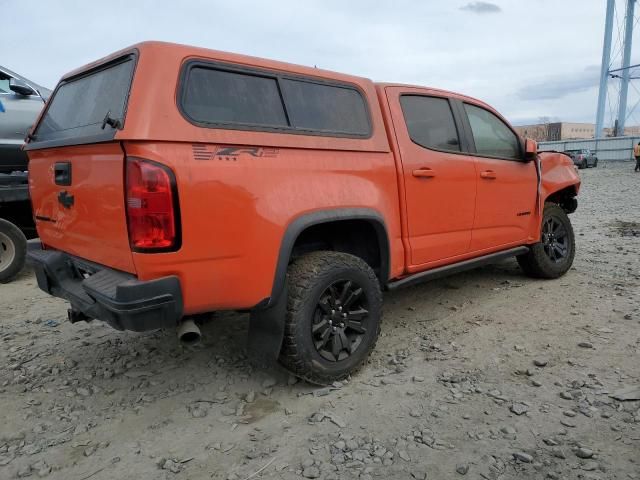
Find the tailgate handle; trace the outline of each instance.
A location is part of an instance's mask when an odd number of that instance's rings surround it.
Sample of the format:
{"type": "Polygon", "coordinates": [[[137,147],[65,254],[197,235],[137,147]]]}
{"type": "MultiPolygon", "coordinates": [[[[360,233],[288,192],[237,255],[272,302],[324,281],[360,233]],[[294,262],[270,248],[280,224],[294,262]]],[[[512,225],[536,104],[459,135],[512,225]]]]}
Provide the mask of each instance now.
{"type": "Polygon", "coordinates": [[[66,186],[70,186],[72,182],[71,169],[71,162],[57,162],[54,167],[54,180],[56,185],[66,186]]]}

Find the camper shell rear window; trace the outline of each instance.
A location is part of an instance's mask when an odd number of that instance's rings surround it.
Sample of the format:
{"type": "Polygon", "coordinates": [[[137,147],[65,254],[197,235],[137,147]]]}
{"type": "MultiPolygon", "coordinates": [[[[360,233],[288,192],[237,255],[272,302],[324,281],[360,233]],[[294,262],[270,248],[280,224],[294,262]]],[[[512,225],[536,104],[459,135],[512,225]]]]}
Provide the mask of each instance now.
{"type": "Polygon", "coordinates": [[[178,107],[185,118],[195,125],[211,128],[246,130],[353,138],[369,138],[372,132],[369,110],[363,94],[355,85],[271,71],[215,62],[194,61],[188,62],[183,66],[178,94],[178,107]]]}
{"type": "Polygon", "coordinates": [[[25,149],[30,149],[93,143],[112,140],[118,129],[124,125],[128,100],[136,63],[136,54],[130,54],[61,81],[58,85],[46,106],[44,113],[25,149]]]}

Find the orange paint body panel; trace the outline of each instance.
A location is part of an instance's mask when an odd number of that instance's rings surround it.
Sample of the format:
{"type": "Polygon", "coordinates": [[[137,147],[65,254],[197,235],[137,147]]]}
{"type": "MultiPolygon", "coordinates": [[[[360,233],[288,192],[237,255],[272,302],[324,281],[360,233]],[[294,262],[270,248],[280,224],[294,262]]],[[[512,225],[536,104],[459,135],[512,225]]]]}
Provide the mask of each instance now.
{"type": "Polygon", "coordinates": [[[426,264],[435,260],[451,257],[469,252],[475,208],[476,189],[475,166],[474,158],[467,155],[427,149],[413,142],[406,127],[400,103],[400,96],[408,94],[417,95],[439,96],[437,92],[427,89],[388,86],[385,90],[389,107],[388,113],[392,119],[401,161],[400,165],[405,191],[405,203],[409,242],[411,254],[411,265],[426,264]],[[446,197],[455,198],[456,202],[441,202],[446,197]]]}
{"type": "MultiPolygon", "coordinates": [[[[391,154],[382,152],[374,153],[279,149],[276,155],[255,157],[245,152],[232,159],[194,160],[192,143],[167,143],[123,142],[127,154],[159,161],[172,168],[176,175],[182,220],[182,247],[178,252],[156,254],[134,253],[133,258],[139,277],[144,280],[167,275],[178,275],[182,282],[186,313],[223,309],[250,308],[271,294],[279,252],[285,230],[298,217],[318,210],[366,207],[382,212],[387,222],[394,262],[391,267],[397,277],[404,270],[400,232],[395,171],[391,154]]],[[[216,145],[204,143],[203,148],[213,152],[216,145]]]]}
{"type": "Polygon", "coordinates": [[[476,161],[479,175],[473,234],[471,250],[482,250],[503,245],[511,245],[515,243],[529,243],[533,238],[532,232],[539,221],[535,208],[537,196],[537,175],[535,162],[515,162],[496,159],[478,157],[476,161]],[[483,178],[481,172],[491,172],[491,177],[483,178]]]}
{"type": "MultiPolygon", "coordinates": [[[[577,195],[579,179],[569,160],[558,154],[541,154],[542,180],[538,181],[537,162],[481,157],[474,153],[469,128],[455,102],[479,105],[507,124],[489,105],[459,94],[414,86],[375,84],[368,79],[262,59],[181,45],[146,41],[66,75],[69,79],[129,54],[135,63],[121,121],[110,140],[77,145],[47,147],[27,146],[30,162],[30,187],[39,236],[47,249],[60,251],[133,276],[142,283],[167,277],[178,278],[184,315],[227,309],[249,309],[269,301],[277,287],[280,262],[289,260],[288,236],[298,221],[323,212],[370,212],[384,229],[385,258],[378,264],[381,284],[418,272],[516,246],[535,243],[540,239],[541,205],[553,192],[572,187],[577,195]],[[225,127],[192,123],[181,110],[180,99],[185,67],[196,60],[242,71],[253,69],[270,75],[303,77],[317,83],[346,85],[360,94],[367,108],[369,135],[334,135],[330,133],[225,127]],[[130,247],[126,208],[146,207],[127,197],[126,157],[135,157],[168,168],[173,175],[180,242],[176,249],[156,252],[136,251],[130,247]],[[402,94],[443,98],[451,102],[462,150],[450,152],[426,148],[411,140],[400,101],[402,94]],[[56,184],[56,167],[64,162],[73,168],[70,185],[56,184]],[[63,205],[72,196],[73,204],[63,205]]],[[[112,132],[110,124],[99,132],[112,132]]]]}
{"type": "Polygon", "coordinates": [[[124,177],[123,173],[124,153],[119,143],[64,147],[29,152],[29,176],[30,192],[37,229],[42,242],[50,248],[62,250],[76,256],[126,272],[136,273],[130,250],[125,216],[124,177]],[[71,185],[61,186],[55,184],[55,163],[69,163],[73,173],[71,185]],[[63,191],[73,198],[73,205],[66,207],[61,204],[58,197],[63,191]]]}

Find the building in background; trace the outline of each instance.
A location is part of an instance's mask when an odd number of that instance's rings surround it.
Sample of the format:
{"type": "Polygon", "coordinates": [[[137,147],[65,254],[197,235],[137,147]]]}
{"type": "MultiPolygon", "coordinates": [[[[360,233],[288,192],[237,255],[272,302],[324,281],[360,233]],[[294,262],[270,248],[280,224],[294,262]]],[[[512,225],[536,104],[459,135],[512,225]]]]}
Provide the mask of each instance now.
{"type": "MultiPolygon", "coordinates": [[[[531,125],[515,126],[514,128],[519,135],[533,139],[537,141],[554,141],[580,139],[590,139],[595,137],[595,125],[591,123],[559,122],[545,122],[531,125]]],[[[624,136],[640,136],[640,126],[629,126],[625,128],[624,136]]],[[[613,128],[604,128],[604,135],[607,137],[613,137],[613,128]]]]}
{"type": "Polygon", "coordinates": [[[593,138],[595,134],[595,125],[590,123],[551,122],[539,123],[539,124],[519,126],[515,127],[517,133],[524,137],[532,138],[538,141],[553,141],[573,139],[578,139],[593,138]]]}
{"type": "MultiPolygon", "coordinates": [[[[624,136],[640,136],[640,126],[625,126],[624,131],[624,136]]],[[[613,135],[613,128],[603,128],[604,135],[607,137],[612,137],[613,135]]]]}

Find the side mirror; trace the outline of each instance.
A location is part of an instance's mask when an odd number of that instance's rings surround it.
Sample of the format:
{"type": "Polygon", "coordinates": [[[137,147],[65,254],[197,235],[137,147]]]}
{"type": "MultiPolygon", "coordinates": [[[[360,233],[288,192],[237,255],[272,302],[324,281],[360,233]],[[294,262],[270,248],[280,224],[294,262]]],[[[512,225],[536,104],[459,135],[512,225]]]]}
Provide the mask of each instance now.
{"type": "Polygon", "coordinates": [[[10,78],[9,83],[9,89],[18,94],[23,96],[38,95],[38,94],[34,89],[24,82],[18,79],[10,78]]]}
{"type": "Polygon", "coordinates": [[[531,161],[536,159],[537,153],[538,148],[537,143],[534,139],[526,138],[524,144],[524,161],[531,161]]]}

